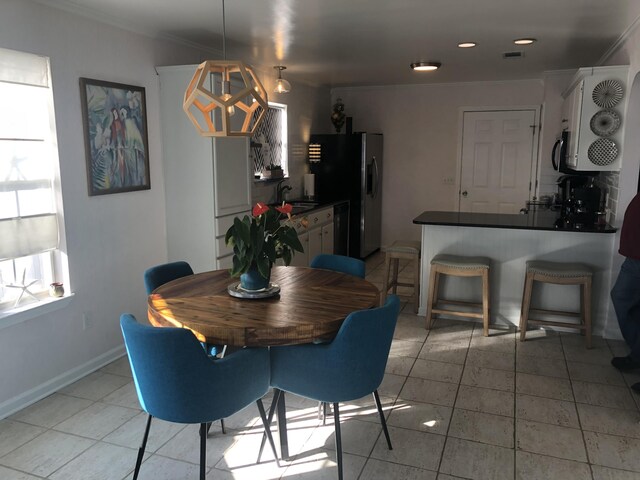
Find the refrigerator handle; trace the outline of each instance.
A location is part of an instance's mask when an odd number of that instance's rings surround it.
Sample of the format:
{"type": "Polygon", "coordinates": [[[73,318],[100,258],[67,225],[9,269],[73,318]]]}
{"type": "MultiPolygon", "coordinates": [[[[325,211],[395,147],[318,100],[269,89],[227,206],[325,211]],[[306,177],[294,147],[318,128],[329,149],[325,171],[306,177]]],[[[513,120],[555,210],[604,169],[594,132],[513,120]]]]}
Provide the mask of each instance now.
{"type": "Polygon", "coordinates": [[[374,188],[372,194],[372,198],[376,198],[378,194],[379,188],[379,172],[376,157],[372,155],[372,162],[374,169],[375,179],[373,183],[374,188]]]}

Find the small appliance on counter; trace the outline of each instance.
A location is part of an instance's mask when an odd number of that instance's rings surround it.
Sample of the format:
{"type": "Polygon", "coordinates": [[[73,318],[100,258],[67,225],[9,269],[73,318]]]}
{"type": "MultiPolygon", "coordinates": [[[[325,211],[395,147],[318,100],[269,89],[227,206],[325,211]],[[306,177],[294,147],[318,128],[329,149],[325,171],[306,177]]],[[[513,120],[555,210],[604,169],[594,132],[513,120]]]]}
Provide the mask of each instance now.
{"type": "Polygon", "coordinates": [[[559,228],[573,228],[578,229],[592,227],[598,220],[598,213],[601,209],[602,201],[602,193],[600,188],[595,185],[595,177],[564,175],[558,179],[559,197],[561,204],[561,214],[556,225],[559,228]]]}

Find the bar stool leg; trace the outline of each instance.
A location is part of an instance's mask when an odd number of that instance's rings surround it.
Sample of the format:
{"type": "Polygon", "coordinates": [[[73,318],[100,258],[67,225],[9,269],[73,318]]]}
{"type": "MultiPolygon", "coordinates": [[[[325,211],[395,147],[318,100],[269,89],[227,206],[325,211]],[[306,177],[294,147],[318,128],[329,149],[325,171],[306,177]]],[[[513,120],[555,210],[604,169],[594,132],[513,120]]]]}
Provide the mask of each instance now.
{"type": "Polygon", "coordinates": [[[527,273],[525,279],[525,284],[523,296],[521,312],[520,329],[520,341],[525,341],[529,312],[531,302],[532,290],[534,278],[534,273],[527,273]]]}
{"type": "Polygon", "coordinates": [[[414,272],[414,292],[413,296],[414,300],[414,311],[417,315],[419,309],[420,289],[420,260],[419,256],[414,260],[413,264],[414,272]]]}
{"type": "Polygon", "coordinates": [[[484,269],[482,274],[483,290],[483,296],[482,300],[483,310],[483,335],[488,338],[489,335],[489,324],[490,320],[489,305],[490,296],[489,285],[489,269],[484,269]]]}
{"type": "Polygon", "coordinates": [[[389,275],[390,261],[391,259],[389,253],[387,253],[385,259],[385,264],[383,282],[383,289],[381,293],[381,305],[385,304],[388,291],[389,287],[389,275]]]}
{"type": "Polygon", "coordinates": [[[437,267],[432,265],[430,269],[429,286],[427,300],[427,305],[425,321],[425,327],[427,330],[431,329],[433,321],[432,315],[432,311],[434,304],[434,300],[437,295],[437,286],[438,276],[437,267]]]}
{"type": "Polygon", "coordinates": [[[583,315],[585,327],[586,345],[587,349],[592,348],[591,323],[591,292],[592,280],[589,276],[581,287],[582,294],[583,300],[581,307],[583,311],[583,315]]]}
{"type": "Polygon", "coordinates": [[[394,295],[397,294],[398,271],[399,267],[399,260],[398,258],[394,258],[392,259],[393,263],[393,267],[392,284],[392,292],[394,295]]]}

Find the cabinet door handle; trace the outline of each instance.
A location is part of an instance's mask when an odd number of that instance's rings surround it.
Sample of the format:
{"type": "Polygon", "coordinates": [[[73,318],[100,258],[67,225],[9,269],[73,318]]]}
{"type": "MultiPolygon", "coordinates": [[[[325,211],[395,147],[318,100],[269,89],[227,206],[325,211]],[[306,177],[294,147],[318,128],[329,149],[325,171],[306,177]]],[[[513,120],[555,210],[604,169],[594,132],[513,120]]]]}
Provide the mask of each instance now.
{"type": "Polygon", "coordinates": [[[468,193],[466,190],[462,192],[462,196],[465,197],[469,196],[468,195],[468,193]]]}

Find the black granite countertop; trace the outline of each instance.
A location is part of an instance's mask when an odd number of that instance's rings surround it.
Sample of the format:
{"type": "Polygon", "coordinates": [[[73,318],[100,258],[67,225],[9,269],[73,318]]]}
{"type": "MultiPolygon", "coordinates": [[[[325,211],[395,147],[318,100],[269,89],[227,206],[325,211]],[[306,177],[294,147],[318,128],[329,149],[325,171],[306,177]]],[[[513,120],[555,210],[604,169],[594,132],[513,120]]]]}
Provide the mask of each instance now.
{"type": "Polygon", "coordinates": [[[426,225],[436,225],[515,229],[558,231],[598,233],[615,233],[617,229],[608,224],[585,226],[569,226],[560,220],[558,212],[539,210],[524,214],[499,214],[439,211],[425,211],[413,220],[413,224],[426,225]]]}

